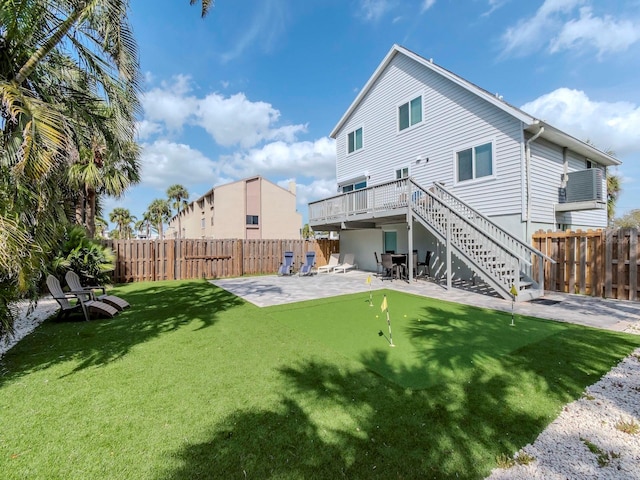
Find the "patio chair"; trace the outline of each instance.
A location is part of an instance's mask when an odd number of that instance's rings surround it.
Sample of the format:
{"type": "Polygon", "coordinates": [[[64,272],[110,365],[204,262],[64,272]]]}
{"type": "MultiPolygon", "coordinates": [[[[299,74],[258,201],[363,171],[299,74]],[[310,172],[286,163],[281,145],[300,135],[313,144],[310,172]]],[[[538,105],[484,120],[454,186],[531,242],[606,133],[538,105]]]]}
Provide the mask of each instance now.
{"type": "Polygon", "coordinates": [[[292,274],[293,272],[294,252],[290,251],[286,251],[284,254],[284,259],[280,266],[278,271],[278,275],[286,276],[292,274]]]}
{"type": "Polygon", "coordinates": [[[331,254],[328,264],[323,266],[317,267],[317,273],[325,272],[326,273],[330,273],[339,263],[340,254],[335,253],[337,254],[331,254]]]}
{"type": "Polygon", "coordinates": [[[424,262],[418,262],[417,267],[418,265],[419,275],[417,276],[423,277],[427,277],[427,278],[431,277],[430,270],[430,263],[433,252],[431,251],[427,251],[426,253],[426,257],[424,262]]]}
{"type": "Polygon", "coordinates": [[[384,269],[382,265],[382,263],[379,259],[377,252],[374,251],[374,256],[375,256],[377,272],[376,275],[379,276],[383,273],[384,273],[384,269]]]}
{"type": "Polygon", "coordinates": [[[305,276],[312,275],[312,269],[315,264],[315,252],[310,251],[306,253],[306,261],[302,265],[299,271],[299,276],[305,276]]]}
{"type": "Polygon", "coordinates": [[[381,254],[381,262],[384,273],[382,280],[387,279],[392,280],[397,274],[397,265],[393,263],[392,254],[386,253],[381,254]]]}
{"type": "Polygon", "coordinates": [[[101,285],[93,286],[82,286],[81,283],[80,278],[75,272],[70,270],[65,274],[65,279],[71,291],[77,292],[86,291],[89,295],[89,300],[98,300],[108,304],[121,311],[130,306],[130,304],[125,300],[119,297],[112,295],[107,295],[105,287],[101,285]],[[94,290],[101,290],[103,294],[96,295],[94,290]]]}
{"type": "Polygon", "coordinates": [[[66,317],[73,312],[77,311],[81,311],[87,321],[90,319],[89,311],[111,317],[115,316],[119,311],[112,306],[103,302],[95,300],[90,300],[86,291],[74,292],[64,292],[59,280],[53,275],[47,276],[47,286],[54,299],[58,302],[60,309],[57,319],[62,317],[66,317]],[[71,303],[73,299],[77,300],[75,304],[71,303]]]}
{"type": "Polygon", "coordinates": [[[357,264],[355,262],[355,256],[351,253],[346,253],[344,259],[342,263],[334,267],[333,273],[337,273],[341,271],[341,272],[346,273],[346,271],[352,269],[357,268],[357,264]]]}

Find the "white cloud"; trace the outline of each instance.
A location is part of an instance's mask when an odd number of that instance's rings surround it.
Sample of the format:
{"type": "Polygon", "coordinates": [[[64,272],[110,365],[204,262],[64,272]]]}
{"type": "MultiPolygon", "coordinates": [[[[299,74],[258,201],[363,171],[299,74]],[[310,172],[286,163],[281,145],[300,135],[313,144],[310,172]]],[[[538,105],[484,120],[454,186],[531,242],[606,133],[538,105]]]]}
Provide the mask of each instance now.
{"type": "Polygon", "coordinates": [[[242,92],[226,98],[214,92],[198,102],[197,109],[195,113],[196,123],[204,128],[215,140],[219,144],[227,147],[237,144],[244,148],[249,148],[265,140],[281,139],[287,141],[294,141],[297,133],[306,131],[306,127],[302,125],[291,125],[278,128],[271,127],[279,120],[280,112],[269,104],[264,102],[250,102],[242,92]]]}
{"type": "Polygon", "coordinates": [[[213,185],[216,180],[216,164],[197,150],[193,149],[187,145],[170,142],[166,140],[160,140],[151,144],[142,144],[141,160],[142,170],[141,176],[143,186],[149,186],[163,190],[175,183],[186,185],[208,183],[213,185]]]}
{"type": "Polygon", "coordinates": [[[561,25],[559,18],[559,14],[568,12],[586,0],[546,0],[543,4],[537,11],[533,17],[521,20],[514,26],[508,28],[502,37],[504,46],[503,55],[525,55],[541,48],[541,46],[547,43],[549,38],[561,25]]]}
{"type": "Polygon", "coordinates": [[[172,84],[164,84],[144,94],[142,100],[144,111],[144,118],[139,124],[139,137],[143,140],[164,132],[165,128],[170,133],[180,132],[185,124],[197,125],[205,129],[219,145],[227,147],[238,145],[243,148],[249,148],[265,141],[282,140],[288,142],[295,142],[297,134],[306,132],[306,125],[289,125],[277,126],[281,113],[270,104],[265,102],[251,102],[242,92],[227,97],[217,93],[210,93],[203,98],[199,98],[191,94],[190,77],[182,75],[174,77],[172,84]]]}
{"type": "Polygon", "coordinates": [[[164,124],[168,130],[175,132],[180,131],[197,107],[197,98],[187,95],[191,91],[190,84],[190,79],[188,76],[178,75],[171,84],[164,84],[159,88],[155,88],[143,94],[141,99],[141,103],[144,110],[144,120],[160,124],[164,124]]]}
{"type": "Polygon", "coordinates": [[[640,154],[640,106],[627,102],[601,102],[592,100],[582,91],[565,88],[561,88],[542,96],[522,106],[522,110],[540,118],[582,140],[588,139],[601,149],[612,149],[618,157],[623,157],[633,153],[640,154]]]}
{"type": "Polygon", "coordinates": [[[436,0],[423,0],[421,8],[421,12],[424,12],[430,9],[436,2],[436,0]]]}
{"type": "Polygon", "coordinates": [[[287,143],[280,141],[270,143],[259,149],[254,149],[244,152],[238,152],[233,155],[221,159],[221,172],[231,177],[240,178],[251,175],[260,174],[266,177],[280,175],[290,176],[292,172],[297,172],[300,176],[324,179],[335,178],[335,164],[336,158],[335,143],[332,139],[325,137],[312,142],[305,142],[287,143]]]}
{"type": "Polygon", "coordinates": [[[154,135],[159,134],[162,130],[162,125],[158,123],[147,120],[143,120],[136,123],[136,131],[138,139],[143,141],[154,135]]]}
{"type": "Polygon", "coordinates": [[[532,17],[522,19],[506,30],[502,37],[503,47],[502,56],[522,56],[544,49],[551,53],[556,53],[564,50],[581,51],[594,47],[600,57],[605,53],[625,50],[640,40],[640,23],[639,19],[615,18],[610,15],[594,16],[592,8],[587,4],[591,4],[591,0],[546,0],[532,17]]]}
{"type": "Polygon", "coordinates": [[[380,19],[391,7],[389,0],[361,0],[361,9],[363,13],[365,20],[368,21],[374,22],[380,19]]]}
{"type": "Polygon", "coordinates": [[[552,41],[550,45],[550,51],[554,53],[561,50],[568,50],[591,46],[596,48],[600,56],[605,53],[625,50],[640,39],[640,23],[627,20],[617,20],[608,15],[601,17],[594,17],[591,8],[585,7],[580,10],[580,18],[572,20],[566,23],[558,35],[552,41]]]}

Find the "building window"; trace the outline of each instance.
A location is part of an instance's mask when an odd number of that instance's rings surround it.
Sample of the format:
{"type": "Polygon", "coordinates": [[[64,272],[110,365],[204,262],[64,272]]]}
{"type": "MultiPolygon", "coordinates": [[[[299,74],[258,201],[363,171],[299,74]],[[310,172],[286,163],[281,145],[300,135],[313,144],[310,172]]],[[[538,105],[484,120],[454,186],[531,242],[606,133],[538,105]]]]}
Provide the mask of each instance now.
{"type": "Polygon", "coordinates": [[[247,215],[246,218],[246,224],[249,225],[258,225],[259,223],[259,216],[255,215],[247,215]]]}
{"type": "Polygon", "coordinates": [[[203,218],[205,217],[201,218],[201,229],[204,229],[205,227],[205,218],[203,218]]]}
{"type": "Polygon", "coordinates": [[[363,189],[367,187],[367,182],[366,180],[355,183],[348,184],[342,186],[342,192],[345,193],[351,192],[355,190],[358,190],[363,189]]]}
{"type": "Polygon", "coordinates": [[[361,127],[349,133],[348,133],[347,137],[348,141],[347,140],[348,146],[348,153],[352,153],[363,148],[363,131],[362,127],[361,127]]]}
{"type": "Polygon", "coordinates": [[[398,120],[399,132],[412,126],[422,122],[422,96],[418,96],[412,100],[398,107],[398,120]]]}
{"type": "Polygon", "coordinates": [[[493,175],[493,167],[492,142],[481,145],[456,152],[457,181],[460,182],[493,175]]]}
{"type": "Polygon", "coordinates": [[[407,167],[403,167],[405,168],[398,169],[396,170],[395,175],[396,180],[405,179],[403,178],[408,178],[409,174],[409,168],[407,167]]]}

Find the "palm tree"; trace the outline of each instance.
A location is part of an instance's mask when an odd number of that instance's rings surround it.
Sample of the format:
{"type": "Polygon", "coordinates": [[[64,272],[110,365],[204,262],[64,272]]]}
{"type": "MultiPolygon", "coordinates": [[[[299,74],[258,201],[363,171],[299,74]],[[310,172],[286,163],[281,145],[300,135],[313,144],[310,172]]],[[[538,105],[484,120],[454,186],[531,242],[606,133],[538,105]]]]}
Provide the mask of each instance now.
{"type": "Polygon", "coordinates": [[[151,228],[152,226],[151,217],[148,211],[146,211],[142,214],[142,218],[134,224],[134,228],[140,235],[144,234],[146,239],[150,239],[151,228]]]}
{"type": "Polygon", "coordinates": [[[111,222],[115,223],[117,227],[119,234],[119,238],[124,239],[129,239],[132,233],[131,224],[135,221],[135,217],[131,215],[130,211],[126,208],[116,207],[111,213],[109,217],[111,222]]]}
{"type": "Polygon", "coordinates": [[[177,238],[180,239],[181,237],[181,208],[187,207],[188,203],[187,200],[189,196],[187,189],[183,186],[179,184],[174,184],[168,188],[167,195],[172,207],[176,209],[177,213],[178,225],[178,231],[177,238]]]}
{"type": "Polygon", "coordinates": [[[615,174],[611,174],[607,172],[607,210],[609,225],[613,222],[615,215],[615,207],[620,194],[622,189],[621,186],[621,181],[619,176],[615,174]]]}
{"type": "MultiPolygon", "coordinates": [[[[202,5],[201,16],[204,18],[207,14],[210,7],[214,5],[214,1],[212,0],[201,0],[202,5]]],[[[198,3],[198,0],[190,0],[190,5],[194,5],[194,4],[198,3]]]]}
{"type": "MultiPolygon", "coordinates": [[[[138,110],[139,74],[136,46],[127,20],[128,0],[70,0],[28,1],[0,0],[0,101],[3,107],[0,112],[0,241],[4,255],[0,256],[0,331],[10,328],[10,312],[5,306],[16,296],[36,291],[37,278],[60,234],[60,225],[66,222],[71,212],[64,209],[64,196],[69,192],[66,171],[68,165],[79,159],[82,148],[88,146],[87,136],[99,132],[106,139],[110,139],[109,130],[96,113],[96,104],[110,105],[118,126],[110,130],[121,140],[131,139],[136,114],[138,110]]],[[[113,143],[107,140],[106,144],[110,149],[113,143]]]]}
{"type": "Polygon", "coordinates": [[[164,199],[154,199],[148,207],[147,210],[149,214],[150,220],[157,228],[159,238],[164,239],[163,224],[168,222],[171,217],[171,211],[168,200],[164,199]]]}

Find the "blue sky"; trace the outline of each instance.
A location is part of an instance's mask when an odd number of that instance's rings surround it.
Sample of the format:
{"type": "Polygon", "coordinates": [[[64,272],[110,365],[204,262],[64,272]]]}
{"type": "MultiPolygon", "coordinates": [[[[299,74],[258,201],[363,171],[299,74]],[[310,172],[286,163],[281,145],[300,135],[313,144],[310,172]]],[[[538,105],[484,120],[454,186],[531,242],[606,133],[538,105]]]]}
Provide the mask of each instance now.
{"type": "Polygon", "coordinates": [[[616,172],[623,178],[623,191],[617,207],[618,216],[640,204],[640,0],[320,0],[217,0],[206,18],[200,19],[200,5],[190,7],[188,0],[131,1],[130,18],[139,49],[144,82],[143,107],[138,128],[142,154],[142,182],[120,199],[109,199],[104,204],[105,218],[115,206],[126,207],[139,219],[153,198],[165,198],[167,186],[178,182],[188,188],[193,200],[214,186],[258,174],[285,187],[291,179],[297,183],[298,209],[307,221],[307,202],[335,194],[335,147],[330,132],[395,42],[490,91],[498,93],[508,102],[581,139],[589,139],[601,148],[613,150],[624,163],[616,172]]]}

